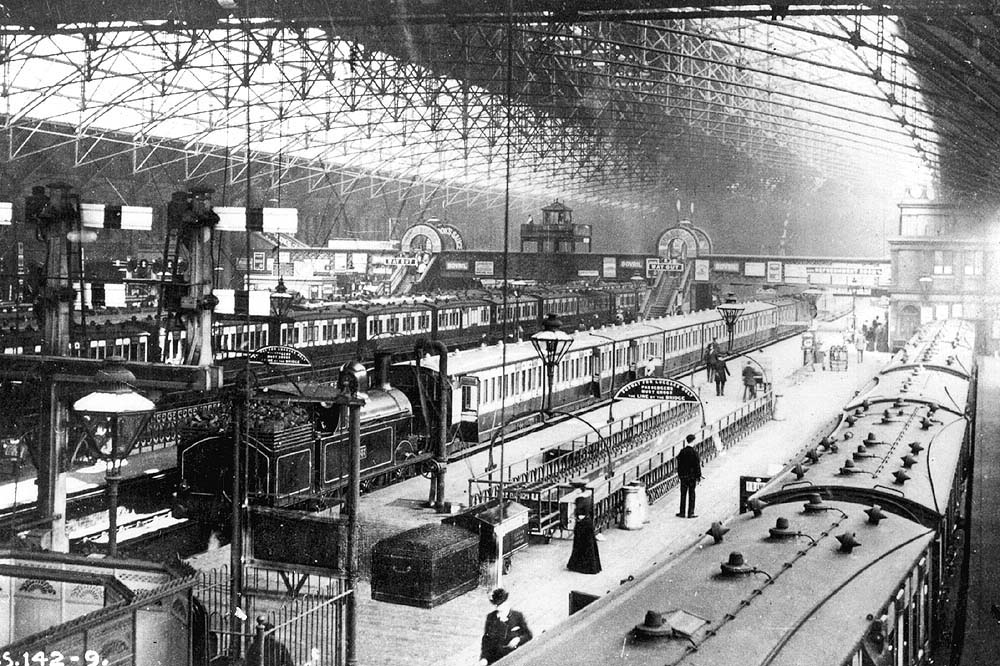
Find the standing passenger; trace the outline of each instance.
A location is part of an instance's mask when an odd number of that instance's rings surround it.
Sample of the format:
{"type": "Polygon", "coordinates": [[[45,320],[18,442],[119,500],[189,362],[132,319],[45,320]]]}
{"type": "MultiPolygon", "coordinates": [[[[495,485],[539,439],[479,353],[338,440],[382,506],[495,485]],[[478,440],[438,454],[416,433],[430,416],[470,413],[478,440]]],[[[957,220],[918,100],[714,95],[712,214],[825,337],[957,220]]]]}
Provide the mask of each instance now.
{"type": "Polygon", "coordinates": [[[867,342],[864,334],[860,332],[855,332],[854,343],[857,355],[857,362],[862,363],[866,344],[867,342]]]}
{"type": "Polygon", "coordinates": [[[704,361],[706,365],[706,381],[710,383],[713,379],[713,373],[719,354],[719,349],[716,338],[713,338],[712,340],[706,348],[705,352],[704,361]]]}
{"type": "Polygon", "coordinates": [[[727,378],[730,374],[725,361],[720,355],[716,359],[714,366],[714,372],[717,396],[724,396],[724,389],[727,378]]]}
{"type": "Polygon", "coordinates": [[[588,499],[578,498],[576,503],[573,545],[570,558],[567,564],[568,569],[575,572],[587,574],[597,574],[602,570],[594,523],[592,517],[593,509],[592,502],[588,499]]]}
{"type": "Polygon", "coordinates": [[[753,399],[756,398],[756,393],[757,379],[758,375],[756,370],[753,366],[751,361],[748,360],[742,372],[742,376],[744,388],[743,400],[753,399]]]}
{"type": "Polygon", "coordinates": [[[498,588],[491,594],[491,603],[497,608],[487,616],[481,644],[481,657],[479,662],[480,666],[486,666],[500,659],[532,639],[532,634],[522,613],[512,609],[509,600],[509,595],[505,589],[498,588]]]}
{"type": "Polygon", "coordinates": [[[686,438],[686,444],[677,455],[677,471],[680,482],[680,509],[676,516],[680,517],[695,518],[695,502],[696,496],[695,489],[698,483],[702,478],[699,453],[692,445],[696,438],[694,434],[688,434],[686,438]]]}

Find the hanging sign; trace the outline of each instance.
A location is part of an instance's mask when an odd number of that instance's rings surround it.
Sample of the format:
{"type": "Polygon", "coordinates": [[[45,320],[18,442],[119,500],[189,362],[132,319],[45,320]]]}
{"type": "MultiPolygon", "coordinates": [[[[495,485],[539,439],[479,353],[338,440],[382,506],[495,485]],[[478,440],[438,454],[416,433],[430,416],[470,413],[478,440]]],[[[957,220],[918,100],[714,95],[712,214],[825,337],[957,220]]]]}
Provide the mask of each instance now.
{"type": "Polygon", "coordinates": [[[265,346],[250,353],[248,358],[251,363],[257,363],[269,365],[306,366],[312,365],[308,358],[300,351],[292,347],[284,346],[265,346]]]}
{"type": "Polygon", "coordinates": [[[615,399],[624,398],[630,398],[665,401],[684,402],[700,402],[699,398],[692,388],[677,381],[666,378],[657,378],[653,377],[636,380],[625,385],[616,392],[615,399]]]}

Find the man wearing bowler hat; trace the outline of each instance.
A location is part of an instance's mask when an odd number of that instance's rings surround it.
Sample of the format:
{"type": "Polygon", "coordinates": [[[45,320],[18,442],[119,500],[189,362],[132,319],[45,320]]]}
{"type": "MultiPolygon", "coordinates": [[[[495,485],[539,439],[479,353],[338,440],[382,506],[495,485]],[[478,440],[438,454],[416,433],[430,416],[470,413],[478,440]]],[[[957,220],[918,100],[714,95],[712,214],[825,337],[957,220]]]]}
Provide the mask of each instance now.
{"type": "Polygon", "coordinates": [[[502,588],[497,588],[491,595],[491,602],[496,609],[487,616],[481,646],[480,666],[485,666],[498,660],[531,640],[533,636],[522,613],[511,608],[508,592],[502,588]]]}

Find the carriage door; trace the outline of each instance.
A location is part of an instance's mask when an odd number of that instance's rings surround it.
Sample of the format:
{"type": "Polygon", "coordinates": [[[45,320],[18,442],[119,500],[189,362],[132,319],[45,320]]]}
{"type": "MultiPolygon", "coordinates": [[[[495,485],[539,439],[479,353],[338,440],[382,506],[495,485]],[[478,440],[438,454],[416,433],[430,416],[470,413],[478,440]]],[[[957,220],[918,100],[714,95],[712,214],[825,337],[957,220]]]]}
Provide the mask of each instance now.
{"type": "Polygon", "coordinates": [[[600,398],[602,393],[601,387],[602,359],[601,347],[597,346],[592,348],[591,353],[591,395],[595,398],[600,398]]]}
{"type": "Polygon", "coordinates": [[[462,376],[459,380],[459,392],[457,404],[460,439],[473,442],[478,441],[478,408],[480,400],[480,393],[479,378],[472,376],[462,376]]]}
{"type": "Polygon", "coordinates": [[[638,379],[638,362],[640,350],[639,351],[638,341],[633,339],[629,341],[629,345],[627,349],[628,375],[628,381],[633,381],[638,379]]]}

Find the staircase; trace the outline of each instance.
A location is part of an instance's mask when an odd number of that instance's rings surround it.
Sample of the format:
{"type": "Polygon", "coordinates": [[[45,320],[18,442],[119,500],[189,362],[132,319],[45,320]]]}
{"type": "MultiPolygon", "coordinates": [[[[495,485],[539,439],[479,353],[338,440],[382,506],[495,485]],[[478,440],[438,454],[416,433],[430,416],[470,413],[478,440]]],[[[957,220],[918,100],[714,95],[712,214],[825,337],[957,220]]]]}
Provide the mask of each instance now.
{"type": "Polygon", "coordinates": [[[658,276],[653,288],[646,300],[643,310],[643,317],[647,319],[665,316],[672,313],[676,299],[676,294],[682,294],[681,302],[689,286],[692,273],[693,264],[688,263],[682,273],[661,272],[658,276]]]}
{"type": "Polygon", "coordinates": [[[406,295],[412,291],[413,287],[421,282],[428,273],[438,258],[435,255],[423,268],[423,270],[418,272],[418,267],[410,266],[401,266],[401,274],[399,278],[394,274],[391,284],[391,294],[401,296],[406,295]]]}

